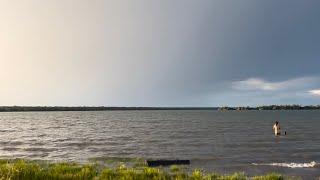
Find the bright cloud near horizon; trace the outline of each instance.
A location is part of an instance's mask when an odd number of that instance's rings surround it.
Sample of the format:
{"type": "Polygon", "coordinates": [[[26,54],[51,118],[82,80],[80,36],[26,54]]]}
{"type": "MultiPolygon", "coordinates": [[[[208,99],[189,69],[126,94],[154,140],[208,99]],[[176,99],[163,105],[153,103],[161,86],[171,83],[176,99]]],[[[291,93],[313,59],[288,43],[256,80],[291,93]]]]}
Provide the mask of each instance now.
{"type": "Polygon", "coordinates": [[[310,90],[309,93],[311,93],[313,95],[320,96],[320,89],[316,89],[314,90],[310,90]]]}
{"type": "Polygon", "coordinates": [[[10,1],[0,0],[0,105],[56,105],[75,106],[80,105],[99,106],[200,106],[286,104],[320,104],[320,33],[320,1],[316,0],[303,1],[299,0],[270,0],[266,1],[252,0],[243,1],[233,0],[229,1],[219,0],[210,1],[204,0],[163,0],[159,1],[139,0],[135,1],[99,0],[76,0],[64,1],[48,0],[10,1]]]}
{"type": "MultiPolygon", "coordinates": [[[[320,83],[320,78],[316,77],[299,77],[301,78],[296,78],[283,81],[276,82],[272,82],[257,78],[249,78],[245,80],[238,81],[232,82],[232,85],[234,89],[241,90],[262,90],[266,91],[287,90],[291,90],[308,89],[320,83]]],[[[314,91],[318,91],[316,90],[311,90],[314,91]]]]}

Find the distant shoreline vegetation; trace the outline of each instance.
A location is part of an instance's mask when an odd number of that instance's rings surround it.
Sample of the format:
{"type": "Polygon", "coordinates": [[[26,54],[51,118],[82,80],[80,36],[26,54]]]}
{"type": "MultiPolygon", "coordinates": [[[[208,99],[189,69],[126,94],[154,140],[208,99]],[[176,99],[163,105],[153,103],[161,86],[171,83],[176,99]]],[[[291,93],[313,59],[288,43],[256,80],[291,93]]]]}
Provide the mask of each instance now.
{"type": "Polygon", "coordinates": [[[269,105],[265,106],[261,106],[253,107],[246,106],[248,107],[220,107],[217,109],[223,111],[234,110],[240,111],[249,110],[320,110],[320,105],[310,105],[306,106],[296,105],[269,105]]]}
{"type": "Polygon", "coordinates": [[[216,107],[111,107],[101,106],[97,107],[91,106],[73,106],[75,107],[67,106],[0,106],[0,112],[14,112],[35,111],[118,111],[123,110],[121,111],[128,110],[218,110],[218,108],[216,107]]]}
{"type": "Polygon", "coordinates": [[[311,105],[307,106],[295,105],[267,105],[269,106],[245,107],[190,107],[111,107],[101,106],[97,107],[89,106],[79,106],[75,107],[61,106],[0,106],[0,112],[18,112],[39,111],[118,111],[123,110],[121,111],[128,110],[207,110],[232,111],[236,111],[259,110],[320,110],[320,105],[311,105]]]}

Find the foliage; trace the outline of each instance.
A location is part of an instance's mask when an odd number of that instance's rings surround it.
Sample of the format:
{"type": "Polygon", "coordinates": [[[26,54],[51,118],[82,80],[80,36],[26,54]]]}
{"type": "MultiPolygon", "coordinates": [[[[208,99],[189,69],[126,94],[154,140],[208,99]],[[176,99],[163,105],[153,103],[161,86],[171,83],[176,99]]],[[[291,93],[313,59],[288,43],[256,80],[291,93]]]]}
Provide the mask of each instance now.
{"type": "Polygon", "coordinates": [[[58,163],[46,163],[33,161],[17,160],[0,160],[0,179],[22,180],[40,180],[44,179],[51,180],[77,180],[81,179],[86,180],[133,180],[244,180],[248,179],[259,180],[283,180],[284,176],[273,173],[262,176],[249,177],[242,173],[235,173],[231,175],[221,175],[213,173],[207,173],[201,170],[197,169],[190,173],[183,170],[178,166],[172,166],[168,172],[162,168],[152,168],[144,166],[140,167],[127,167],[123,164],[115,168],[99,167],[95,164],[58,163]]]}
{"type": "Polygon", "coordinates": [[[270,174],[263,176],[257,176],[253,177],[253,180],[282,180],[285,178],[279,174],[274,173],[270,173],[270,174]]]}

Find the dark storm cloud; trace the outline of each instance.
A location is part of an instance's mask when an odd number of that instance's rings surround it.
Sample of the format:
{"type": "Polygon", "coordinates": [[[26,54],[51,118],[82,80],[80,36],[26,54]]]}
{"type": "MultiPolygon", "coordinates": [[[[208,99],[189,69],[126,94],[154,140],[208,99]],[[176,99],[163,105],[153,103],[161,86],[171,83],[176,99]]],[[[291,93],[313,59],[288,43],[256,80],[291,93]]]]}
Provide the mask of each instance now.
{"type": "MultiPolygon", "coordinates": [[[[320,24],[318,21],[320,17],[320,1],[314,1],[234,1],[230,2],[223,1],[220,5],[223,11],[215,11],[212,4],[212,9],[206,9],[208,12],[204,23],[198,26],[197,33],[195,37],[190,44],[185,46],[185,54],[181,57],[190,62],[190,74],[184,72],[189,79],[185,78],[188,83],[186,89],[194,87],[198,87],[199,91],[203,90],[202,95],[207,93],[213,98],[208,101],[203,97],[199,103],[218,105],[223,104],[246,104],[250,98],[250,105],[260,104],[277,103],[316,103],[318,99],[314,97],[310,97],[306,94],[302,96],[295,96],[300,93],[301,89],[290,89],[290,94],[284,90],[283,92],[246,92],[231,88],[227,84],[230,82],[245,80],[249,78],[260,78],[271,82],[290,81],[290,79],[301,78],[308,76],[320,76],[319,72],[320,62],[319,58],[320,46],[320,24]],[[230,92],[227,94],[221,93],[226,91],[230,92]],[[275,98],[270,100],[270,95],[275,98]],[[220,100],[215,102],[215,98],[220,100]]],[[[310,89],[320,87],[319,81],[312,82],[310,89]]],[[[304,92],[309,89],[303,89],[304,92]]]]}
{"type": "Polygon", "coordinates": [[[300,1],[246,1],[246,3],[237,1],[233,1],[233,3],[225,3],[223,12],[217,15],[222,19],[216,23],[214,13],[207,20],[208,25],[204,27],[199,27],[200,38],[209,40],[197,47],[207,73],[216,79],[240,79],[250,77],[263,77],[272,80],[284,80],[289,78],[317,74],[320,63],[319,59],[320,41],[320,24],[318,20],[320,16],[320,11],[318,10],[320,3],[315,1],[304,2],[300,1]]]}

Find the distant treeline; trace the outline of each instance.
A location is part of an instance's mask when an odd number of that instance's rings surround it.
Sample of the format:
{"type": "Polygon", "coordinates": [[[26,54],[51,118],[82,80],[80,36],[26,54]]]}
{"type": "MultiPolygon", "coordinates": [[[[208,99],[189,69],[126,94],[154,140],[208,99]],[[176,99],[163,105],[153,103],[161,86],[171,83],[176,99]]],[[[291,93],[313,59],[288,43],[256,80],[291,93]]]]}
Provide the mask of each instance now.
{"type": "Polygon", "coordinates": [[[128,110],[222,110],[220,111],[235,110],[241,111],[246,110],[320,110],[320,105],[313,106],[313,105],[308,106],[294,105],[267,105],[269,106],[248,107],[250,106],[244,107],[109,107],[101,106],[97,107],[87,106],[67,107],[63,106],[0,106],[0,112],[13,112],[34,111],[105,111],[128,110]]]}
{"type": "Polygon", "coordinates": [[[126,110],[216,110],[219,108],[211,107],[110,107],[100,106],[98,107],[86,106],[68,107],[60,106],[0,106],[0,112],[13,112],[34,111],[105,111],[126,110]]]}
{"type": "Polygon", "coordinates": [[[219,107],[218,110],[240,110],[238,111],[247,110],[320,110],[320,105],[311,105],[307,106],[295,105],[270,105],[266,106],[250,107],[249,106],[245,107],[219,107]]]}

